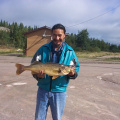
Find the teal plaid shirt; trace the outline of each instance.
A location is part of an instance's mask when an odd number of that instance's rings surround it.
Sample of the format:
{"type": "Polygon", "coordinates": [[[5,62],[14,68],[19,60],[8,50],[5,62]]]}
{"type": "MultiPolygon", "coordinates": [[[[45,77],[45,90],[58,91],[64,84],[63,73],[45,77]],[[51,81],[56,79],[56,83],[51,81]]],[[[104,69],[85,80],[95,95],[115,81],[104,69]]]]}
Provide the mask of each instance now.
{"type": "Polygon", "coordinates": [[[62,51],[64,47],[65,43],[63,42],[59,49],[56,51],[55,50],[53,42],[52,44],[51,48],[52,46],[51,51],[51,62],[55,63],[59,63],[59,61],[62,51]]]}

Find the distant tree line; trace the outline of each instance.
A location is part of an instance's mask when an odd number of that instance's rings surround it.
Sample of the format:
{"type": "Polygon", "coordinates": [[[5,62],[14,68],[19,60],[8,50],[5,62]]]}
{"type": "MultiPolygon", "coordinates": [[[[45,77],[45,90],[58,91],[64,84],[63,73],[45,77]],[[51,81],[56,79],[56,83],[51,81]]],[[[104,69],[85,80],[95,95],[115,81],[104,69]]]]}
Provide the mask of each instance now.
{"type": "Polygon", "coordinates": [[[27,40],[25,35],[24,37],[24,33],[32,30],[37,29],[37,25],[36,27],[35,25],[33,29],[31,26],[27,26],[29,27],[23,25],[23,23],[18,24],[17,22],[13,22],[12,24],[7,23],[9,22],[3,21],[1,19],[0,23],[0,27],[10,28],[8,29],[10,30],[6,32],[5,30],[0,30],[0,45],[5,45],[11,47],[20,48],[24,50],[26,49],[27,40]]]}
{"type": "Polygon", "coordinates": [[[74,50],[79,51],[85,51],[83,50],[87,51],[96,52],[102,51],[115,52],[120,52],[120,45],[117,45],[104,42],[104,40],[101,40],[93,38],[89,38],[89,34],[87,30],[88,29],[85,29],[81,31],[78,31],[78,34],[74,34],[72,33],[66,38],[66,42],[71,46],[72,46],[74,50]]]}
{"type": "MultiPolygon", "coordinates": [[[[91,52],[98,51],[96,52],[102,51],[119,52],[120,52],[120,45],[117,45],[104,42],[104,40],[101,40],[93,38],[89,38],[89,34],[87,30],[88,29],[85,29],[81,31],[78,31],[78,34],[74,34],[72,33],[66,38],[66,42],[71,46],[77,51],[84,51],[82,50],[89,51],[93,51],[91,52]]],[[[4,27],[9,28],[9,31],[7,32],[3,30],[0,30],[0,45],[4,45],[23,49],[25,53],[27,41],[26,36],[24,36],[24,33],[38,28],[35,25],[33,29],[31,26],[27,26],[29,27],[23,25],[23,23],[18,24],[17,22],[14,22],[11,24],[5,21],[2,21],[1,19],[0,23],[0,27],[4,27]]]]}

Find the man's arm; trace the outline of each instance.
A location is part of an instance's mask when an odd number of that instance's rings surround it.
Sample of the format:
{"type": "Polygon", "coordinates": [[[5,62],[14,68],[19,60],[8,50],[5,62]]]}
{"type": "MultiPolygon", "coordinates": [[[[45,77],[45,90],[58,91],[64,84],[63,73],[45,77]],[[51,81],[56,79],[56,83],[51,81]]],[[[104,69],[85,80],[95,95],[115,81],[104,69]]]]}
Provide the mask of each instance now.
{"type": "MultiPolygon", "coordinates": [[[[38,81],[40,79],[44,78],[45,76],[44,72],[43,74],[44,71],[38,71],[40,72],[36,74],[32,74],[34,78],[38,81]]],[[[33,57],[31,61],[32,64],[34,61],[40,61],[40,56],[41,56],[39,52],[37,51],[33,57]],[[39,57],[39,58],[38,59],[38,57],[39,57]]]]}
{"type": "Polygon", "coordinates": [[[71,79],[75,79],[78,75],[80,67],[79,62],[76,55],[74,51],[73,50],[73,55],[74,57],[71,62],[73,64],[69,64],[75,66],[73,69],[72,68],[68,75],[69,78],[71,79]]]}

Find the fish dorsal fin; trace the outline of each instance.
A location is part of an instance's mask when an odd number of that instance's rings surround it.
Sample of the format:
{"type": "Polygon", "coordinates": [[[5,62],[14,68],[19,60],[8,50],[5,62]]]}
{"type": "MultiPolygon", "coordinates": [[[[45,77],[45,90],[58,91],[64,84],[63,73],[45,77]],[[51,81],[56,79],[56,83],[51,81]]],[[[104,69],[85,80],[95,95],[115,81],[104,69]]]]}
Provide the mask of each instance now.
{"type": "Polygon", "coordinates": [[[30,65],[35,65],[41,62],[36,61],[34,62],[30,65]]]}
{"type": "Polygon", "coordinates": [[[52,76],[52,80],[56,79],[56,78],[60,76],[52,76]]]}

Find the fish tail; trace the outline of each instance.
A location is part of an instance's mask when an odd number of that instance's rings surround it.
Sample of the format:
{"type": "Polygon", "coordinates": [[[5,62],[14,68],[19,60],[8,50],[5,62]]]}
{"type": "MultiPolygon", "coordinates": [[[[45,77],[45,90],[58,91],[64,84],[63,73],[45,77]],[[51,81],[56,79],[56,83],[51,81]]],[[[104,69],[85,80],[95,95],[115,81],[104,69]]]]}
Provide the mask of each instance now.
{"type": "Polygon", "coordinates": [[[24,65],[16,63],[17,70],[16,71],[17,76],[18,75],[25,71],[24,69],[24,65]]]}

